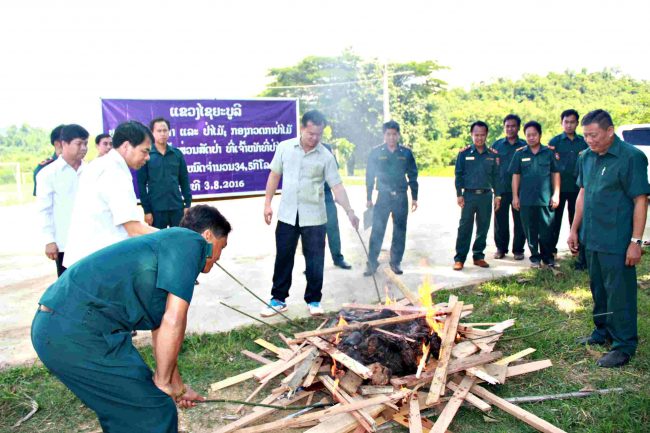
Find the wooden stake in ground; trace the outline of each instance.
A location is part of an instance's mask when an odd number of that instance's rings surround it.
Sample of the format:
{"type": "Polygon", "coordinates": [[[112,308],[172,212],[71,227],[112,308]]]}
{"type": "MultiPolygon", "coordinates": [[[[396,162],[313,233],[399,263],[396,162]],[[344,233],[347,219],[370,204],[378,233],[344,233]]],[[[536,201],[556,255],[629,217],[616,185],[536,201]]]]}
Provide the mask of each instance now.
{"type": "MultiPolygon", "coordinates": [[[[462,302],[456,302],[454,306],[451,314],[447,319],[445,323],[444,336],[441,345],[438,363],[426,402],[427,406],[438,402],[445,389],[448,364],[456,335],[463,304],[462,302]]],[[[452,294],[449,304],[451,305],[456,298],[452,294]]]]}

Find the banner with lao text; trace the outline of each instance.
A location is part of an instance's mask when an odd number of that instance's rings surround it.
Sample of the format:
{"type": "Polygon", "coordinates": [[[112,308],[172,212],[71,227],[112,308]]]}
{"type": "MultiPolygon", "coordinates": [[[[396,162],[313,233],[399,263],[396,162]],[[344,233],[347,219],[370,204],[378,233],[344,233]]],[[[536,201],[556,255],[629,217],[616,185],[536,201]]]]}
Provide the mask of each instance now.
{"type": "MultiPolygon", "coordinates": [[[[137,120],[148,126],[152,119],[163,117],[171,123],[169,143],[183,152],[187,164],[192,194],[194,198],[206,198],[254,194],[264,192],[270,164],[278,142],[298,136],[297,99],[265,99],[240,100],[146,100],[102,99],[103,130],[111,134],[120,123],[129,120],[137,120]]],[[[137,193],[137,182],[134,183],[137,193]]]]}

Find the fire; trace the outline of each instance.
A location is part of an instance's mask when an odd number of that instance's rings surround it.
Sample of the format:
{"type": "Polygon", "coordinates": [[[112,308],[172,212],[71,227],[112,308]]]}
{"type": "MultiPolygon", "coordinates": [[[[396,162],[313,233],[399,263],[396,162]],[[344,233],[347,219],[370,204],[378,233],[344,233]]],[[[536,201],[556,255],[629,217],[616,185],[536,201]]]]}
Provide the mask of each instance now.
{"type": "Polygon", "coordinates": [[[438,334],[442,331],[443,326],[435,320],[436,314],[436,310],[432,300],[431,294],[432,290],[429,279],[426,277],[423,283],[419,288],[418,291],[421,303],[426,310],[426,321],[429,326],[431,330],[431,334],[435,333],[438,334]]]}
{"type": "Polygon", "coordinates": [[[417,368],[416,378],[420,378],[422,372],[425,368],[430,349],[430,346],[424,343],[422,345],[422,355],[419,361],[418,370],[417,368]]]}
{"type": "Polygon", "coordinates": [[[391,305],[395,302],[390,298],[388,291],[388,287],[386,286],[385,286],[385,304],[383,305],[387,306],[391,305]]]}
{"type": "MultiPolygon", "coordinates": [[[[335,385],[338,386],[338,375],[339,371],[337,367],[337,363],[335,359],[333,358],[332,357],[333,364],[332,362],[331,373],[332,377],[337,379],[336,380],[335,385]]],[[[339,316],[339,322],[338,320],[337,326],[344,326],[348,324],[348,322],[344,319],[342,315],[339,316]]],[[[338,332],[335,337],[334,341],[334,345],[338,345],[340,342],[340,336],[341,332],[338,332]]]]}

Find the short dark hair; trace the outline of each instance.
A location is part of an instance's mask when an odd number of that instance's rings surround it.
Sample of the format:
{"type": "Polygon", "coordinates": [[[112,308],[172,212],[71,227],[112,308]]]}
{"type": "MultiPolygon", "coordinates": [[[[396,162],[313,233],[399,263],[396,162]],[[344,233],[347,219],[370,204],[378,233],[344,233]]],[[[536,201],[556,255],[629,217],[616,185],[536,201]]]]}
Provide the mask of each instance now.
{"type": "Polygon", "coordinates": [[[89,135],[88,131],[80,125],[76,124],[70,124],[64,126],[61,131],[60,136],[60,140],[69,143],[73,140],[78,138],[83,139],[88,139],[89,135]]]}
{"type": "Polygon", "coordinates": [[[517,126],[520,127],[521,125],[521,119],[518,115],[511,113],[504,117],[503,122],[504,125],[508,120],[514,120],[517,122],[517,126]]]}
{"type": "Polygon", "coordinates": [[[476,121],[470,125],[470,133],[472,133],[474,128],[477,127],[484,127],[487,133],[489,131],[489,127],[488,127],[487,123],[486,123],[482,121],[476,121]]]}
{"type": "Polygon", "coordinates": [[[99,144],[100,141],[105,138],[109,138],[112,137],[108,134],[104,133],[100,134],[98,134],[95,138],[95,144],[99,144]]]}
{"type": "Polygon", "coordinates": [[[120,124],[115,130],[113,136],[113,148],[119,148],[124,142],[128,141],[132,147],[136,147],[145,141],[147,136],[153,144],[154,140],[150,130],[146,126],[139,122],[135,121],[128,121],[120,124]]]}
{"type": "Polygon", "coordinates": [[[208,229],[211,231],[214,236],[218,238],[227,236],[231,230],[231,225],[223,215],[214,207],[207,205],[197,205],[190,208],[189,209],[180,222],[180,226],[194,231],[198,233],[201,233],[208,229]]]}
{"type": "Polygon", "coordinates": [[[149,125],[149,128],[152,132],[156,123],[163,122],[167,125],[168,129],[170,129],[171,128],[170,123],[168,120],[162,117],[159,117],[152,120],[151,121],[149,125]]]}
{"type": "Polygon", "coordinates": [[[382,127],[382,131],[385,133],[388,129],[393,129],[400,133],[400,127],[399,123],[393,120],[391,120],[389,121],[384,123],[382,127]]]}
{"type": "Polygon", "coordinates": [[[576,121],[579,121],[579,113],[574,109],[566,109],[568,110],[564,110],[561,114],[561,120],[565,120],[563,119],[570,116],[574,116],[576,117],[576,121]]]}
{"type": "Polygon", "coordinates": [[[542,134],[542,127],[540,123],[536,121],[528,121],[524,126],[524,132],[530,127],[532,127],[536,129],[541,136],[542,134]]]}
{"type": "Polygon", "coordinates": [[[606,111],[601,109],[597,109],[590,112],[583,117],[581,124],[583,126],[590,125],[596,122],[601,129],[607,129],[614,126],[614,124],[611,115],[606,111]]]}
{"type": "Polygon", "coordinates": [[[309,121],[310,122],[315,125],[324,127],[327,126],[327,120],[325,116],[321,112],[317,110],[312,110],[304,113],[301,119],[301,123],[302,127],[306,127],[309,121]]]}
{"type": "Polygon", "coordinates": [[[64,124],[60,124],[51,131],[50,137],[51,145],[54,145],[55,141],[59,141],[61,138],[61,131],[64,127],[65,125],[64,124]]]}

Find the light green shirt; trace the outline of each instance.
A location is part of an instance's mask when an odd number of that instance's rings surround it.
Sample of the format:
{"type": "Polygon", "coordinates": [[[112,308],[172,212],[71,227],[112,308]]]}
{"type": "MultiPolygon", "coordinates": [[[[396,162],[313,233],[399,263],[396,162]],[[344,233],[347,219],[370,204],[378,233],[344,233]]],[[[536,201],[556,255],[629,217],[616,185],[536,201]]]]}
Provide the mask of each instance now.
{"type": "Polygon", "coordinates": [[[296,225],[296,216],[300,226],[313,226],[325,224],[327,220],[324,198],[324,190],[323,183],[327,182],[330,188],[342,183],[334,156],[320,143],[312,150],[305,153],[300,144],[299,138],[293,138],[279,143],[269,169],[282,176],[282,196],[278,213],[279,221],[292,225],[296,225]]]}

